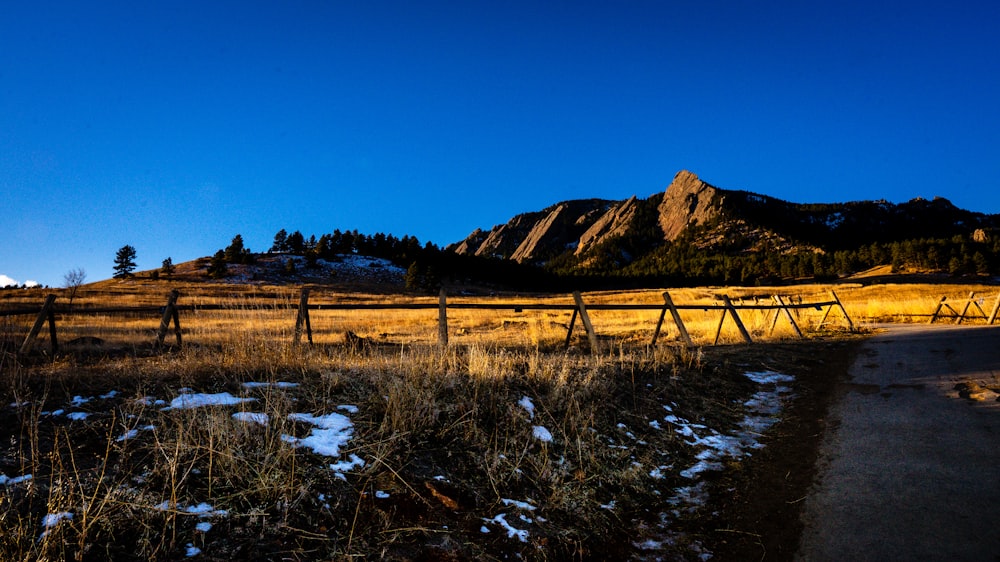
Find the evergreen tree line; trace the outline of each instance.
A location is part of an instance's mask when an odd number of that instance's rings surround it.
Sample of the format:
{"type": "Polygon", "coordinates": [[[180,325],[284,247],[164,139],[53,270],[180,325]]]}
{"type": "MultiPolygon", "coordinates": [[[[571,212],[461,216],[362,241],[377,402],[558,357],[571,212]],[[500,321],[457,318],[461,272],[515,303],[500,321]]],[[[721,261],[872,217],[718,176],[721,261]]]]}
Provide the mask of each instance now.
{"type": "MultiPolygon", "coordinates": [[[[864,245],[855,249],[821,253],[808,250],[784,254],[777,252],[729,253],[698,248],[689,237],[683,236],[674,242],[664,244],[625,266],[614,256],[622,256],[622,252],[605,248],[588,262],[587,274],[599,277],[617,277],[654,285],[687,284],[737,284],[744,285],[769,284],[791,279],[808,279],[825,280],[860,272],[877,266],[890,265],[893,272],[917,271],[946,273],[957,276],[970,275],[1000,275],[1000,240],[977,242],[961,236],[944,239],[922,239],[864,245]]],[[[579,273],[583,271],[577,263],[554,263],[558,274],[579,273]]]]}
{"type": "MultiPolygon", "coordinates": [[[[405,280],[407,289],[434,292],[443,284],[469,284],[524,291],[555,291],[724,284],[747,285],[774,284],[797,279],[827,280],[890,264],[894,272],[917,271],[943,272],[954,275],[1000,275],[1000,238],[994,236],[988,241],[975,241],[963,236],[941,239],[922,239],[868,244],[855,249],[824,252],[800,251],[791,253],[734,251],[735,247],[699,248],[696,242],[699,233],[694,228],[670,244],[657,241],[656,232],[636,233],[609,241],[583,258],[567,253],[552,260],[542,267],[519,264],[510,260],[456,254],[410,236],[397,237],[381,233],[366,235],[354,230],[306,237],[297,230],[289,234],[283,228],[275,236],[270,252],[306,257],[306,267],[316,267],[317,260],[336,261],[339,255],[354,254],[383,258],[406,270],[405,280]]],[[[225,277],[227,263],[253,263],[253,254],[244,244],[241,236],[236,234],[230,246],[218,251],[211,261],[209,276],[225,277]]]]}

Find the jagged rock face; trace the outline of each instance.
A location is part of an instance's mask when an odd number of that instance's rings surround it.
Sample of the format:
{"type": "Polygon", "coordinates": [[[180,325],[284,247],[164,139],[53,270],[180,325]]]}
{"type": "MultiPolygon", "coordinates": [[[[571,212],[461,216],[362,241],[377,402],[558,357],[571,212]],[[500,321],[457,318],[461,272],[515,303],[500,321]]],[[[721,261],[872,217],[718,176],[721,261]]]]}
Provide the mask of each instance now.
{"type": "Polygon", "coordinates": [[[603,241],[615,236],[623,235],[632,224],[636,214],[638,205],[638,199],[634,196],[628,200],[615,204],[587,229],[580,238],[574,254],[578,256],[598,245],[603,241]]]}
{"type": "Polygon", "coordinates": [[[693,173],[683,170],[676,174],[672,182],[668,187],[659,208],[659,223],[666,241],[674,241],[686,227],[704,223],[717,216],[721,207],[722,191],[702,181],[693,173]]]}
{"type": "Polygon", "coordinates": [[[602,216],[612,202],[600,199],[589,199],[563,202],[541,211],[518,215],[505,224],[496,226],[487,233],[478,229],[461,242],[450,247],[455,253],[508,258],[519,262],[530,261],[541,261],[555,256],[578,244],[580,235],[602,216]]]}
{"type": "Polygon", "coordinates": [[[721,189],[705,183],[690,171],[679,171],[664,193],[641,199],[635,197],[619,202],[596,199],[565,201],[539,212],[521,214],[487,232],[476,229],[467,239],[449,248],[458,253],[507,258],[522,262],[541,264],[557,258],[556,267],[612,267],[628,263],[689,231],[695,239],[689,243],[701,250],[728,254],[818,252],[855,248],[872,243],[928,237],[945,239],[959,234],[983,242],[1000,230],[1000,215],[986,215],[958,209],[945,199],[919,199],[897,205],[882,200],[821,204],[797,204],[746,191],[721,189]]]}

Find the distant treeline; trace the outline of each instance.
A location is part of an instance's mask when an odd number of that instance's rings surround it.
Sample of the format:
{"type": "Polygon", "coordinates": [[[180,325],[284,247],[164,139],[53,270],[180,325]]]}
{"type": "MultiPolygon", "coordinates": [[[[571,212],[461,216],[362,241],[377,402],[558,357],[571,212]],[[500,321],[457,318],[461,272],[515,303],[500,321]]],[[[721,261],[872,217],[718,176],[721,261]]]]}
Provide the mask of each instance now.
{"type": "Polygon", "coordinates": [[[625,240],[621,246],[612,243],[591,255],[585,269],[577,262],[568,260],[551,262],[547,265],[553,273],[578,275],[585,271],[599,278],[618,278],[631,281],[668,281],[672,284],[692,285],[709,284],[734,284],[745,285],[772,284],[795,279],[828,280],[889,264],[894,272],[915,271],[945,273],[956,276],[995,276],[1000,274],[1000,238],[977,242],[961,235],[946,239],[922,239],[864,245],[855,249],[826,252],[798,251],[789,253],[771,252],[727,252],[722,249],[704,250],[696,245],[696,233],[691,232],[670,243],[664,243],[627,264],[622,258],[630,251],[625,240]]]}
{"type": "MultiPolygon", "coordinates": [[[[947,239],[924,239],[864,245],[856,249],[827,252],[727,252],[725,247],[707,250],[697,247],[698,230],[692,229],[673,242],[666,243],[645,237],[624,237],[607,242],[584,260],[568,254],[555,258],[543,266],[524,265],[506,259],[460,255],[427,242],[423,244],[415,237],[377,233],[373,235],[338,230],[318,236],[281,230],[277,233],[268,252],[303,256],[307,266],[315,266],[318,260],[336,261],[338,255],[355,254],[383,258],[407,270],[405,278],[408,290],[435,291],[444,283],[477,285],[494,288],[527,291],[553,291],[730,284],[745,285],[776,284],[804,279],[829,280],[883,265],[891,265],[894,272],[914,271],[947,273],[953,275],[1000,275],[1000,239],[995,236],[981,242],[958,236],[947,239]]],[[[229,247],[219,251],[212,260],[216,273],[225,274],[225,263],[253,263],[253,253],[243,246],[242,236],[236,235],[229,247]]]]}

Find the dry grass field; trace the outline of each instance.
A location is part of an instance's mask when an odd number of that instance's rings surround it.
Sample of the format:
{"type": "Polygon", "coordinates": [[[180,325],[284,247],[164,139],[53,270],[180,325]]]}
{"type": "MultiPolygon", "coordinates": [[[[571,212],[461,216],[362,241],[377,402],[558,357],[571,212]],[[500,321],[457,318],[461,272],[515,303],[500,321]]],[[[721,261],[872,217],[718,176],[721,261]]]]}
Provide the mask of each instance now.
{"type": "MultiPolygon", "coordinates": [[[[160,314],[56,314],[61,353],[51,358],[44,329],[30,357],[15,356],[34,317],[0,317],[0,559],[7,560],[346,560],[350,559],[447,560],[524,558],[529,560],[698,559],[712,552],[740,552],[757,559],[761,548],[790,557],[793,525],[770,536],[739,531],[737,512],[754,507],[739,503],[755,458],[818,432],[804,409],[820,406],[855,340],[836,310],[822,327],[823,310],[799,309],[795,315],[807,338],[799,342],[783,319],[771,333],[774,311],[740,311],[757,344],[743,345],[730,319],[713,347],[719,310],[681,310],[695,347],[680,346],[669,315],[657,347],[648,346],[660,311],[591,311],[602,348],[591,354],[579,322],[570,349],[565,349],[569,310],[450,310],[448,348],[437,347],[437,309],[311,311],[314,345],[292,345],[298,288],[200,283],[105,282],[81,288],[72,307],[164,306],[170,288],[181,291],[180,306],[233,305],[229,310],[182,310],[183,346],[152,349],[160,314]]],[[[722,293],[741,303],[780,293],[807,303],[826,301],[834,289],[861,333],[885,321],[927,321],[943,295],[960,311],[971,291],[985,297],[980,306],[989,312],[998,289],[971,285],[848,285],[768,288],[707,288],[670,290],[676,305],[714,305],[722,293]]],[[[436,303],[438,298],[360,293],[316,287],[309,303],[436,303]]],[[[572,296],[453,295],[448,302],[572,304],[572,296]]],[[[662,304],[661,291],[583,294],[588,304],[662,304]]],[[[809,470],[786,473],[772,500],[783,514],[808,483],[809,470]]],[[[46,290],[0,292],[0,311],[41,304],[46,290]]],[[[791,457],[808,466],[809,453],[798,444],[791,457]]]]}

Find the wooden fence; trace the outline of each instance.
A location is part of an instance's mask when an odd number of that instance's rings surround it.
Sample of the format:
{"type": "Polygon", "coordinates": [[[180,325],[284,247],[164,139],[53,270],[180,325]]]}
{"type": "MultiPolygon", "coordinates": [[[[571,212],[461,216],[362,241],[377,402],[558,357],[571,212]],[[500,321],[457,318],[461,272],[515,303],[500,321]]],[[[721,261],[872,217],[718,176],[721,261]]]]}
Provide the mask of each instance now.
{"type": "Polygon", "coordinates": [[[960,313],[947,302],[947,296],[942,296],[929,320],[932,324],[940,318],[954,318],[956,324],[960,324],[967,319],[980,318],[985,319],[988,325],[992,325],[996,320],[1000,311],[1000,294],[997,295],[991,312],[988,316],[984,309],[980,306],[987,301],[987,297],[977,297],[976,292],[970,292],[960,313]]]}
{"type": "MultiPolygon", "coordinates": [[[[721,311],[713,345],[717,344],[727,317],[731,318],[744,342],[753,343],[752,338],[739,314],[739,310],[760,310],[775,314],[770,320],[770,334],[784,317],[798,337],[804,337],[792,311],[800,309],[824,310],[819,326],[826,325],[832,311],[839,310],[849,330],[854,332],[854,324],[834,291],[830,292],[830,300],[809,303],[795,302],[782,296],[774,295],[762,301],[756,296],[750,304],[743,300],[736,305],[727,295],[718,295],[719,304],[675,304],[668,291],[662,294],[663,304],[629,304],[585,303],[580,292],[573,293],[573,304],[533,303],[500,303],[448,302],[445,290],[440,291],[438,302],[388,303],[309,303],[310,289],[303,288],[298,304],[272,303],[263,307],[272,310],[297,310],[292,343],[300,344],[304,333],[309,343],[314,343],[309,310],[438,310],[438,343],[443,347],[448,345],[448,309],[505,310],[520,312],[526,310],[571,311],[565,344],[568,348],[579,317],[594,353],[600,349],[598,336],[588,311],[601,310],[635,311],[654,310],[660,312],[650,345],[655,346],[668,313],[684,344],[691,346],[693,342],[680,315],[681,310],[721,311]]],[[[130,314],[160,314],[160,324],[156,333],[155,346],[161,349],[172,322],[177,346],[182,346],[180,311],[236,310],[243,309],[245,305],[216,304],[184,306],[178,304],[179,292],[174,290],[168,296],[165,306],[112,307],[61,309],[55,305],[56,295],[48,295],[41,307],[0,310],[0,316],[36,315],[35,321],[19,350],[20,355],[29,353],[43,326],[48,323],[52,355],[58,351],[56,315],[130,314]]]]}

